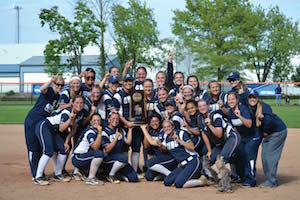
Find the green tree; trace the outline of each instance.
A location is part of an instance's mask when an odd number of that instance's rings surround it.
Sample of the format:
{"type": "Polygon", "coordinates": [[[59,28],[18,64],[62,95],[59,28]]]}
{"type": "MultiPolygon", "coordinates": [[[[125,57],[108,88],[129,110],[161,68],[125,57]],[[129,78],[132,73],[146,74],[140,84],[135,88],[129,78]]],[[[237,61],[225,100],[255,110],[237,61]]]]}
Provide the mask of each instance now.
{"type": "Polygon", "coordinates": [[[174,34],[184,41],[185,45],[189,47],[191,51],[195,55],[194,62],[197,67],[197,75],[201,78],[205,80],[215,77],[220,81],[224,79],[224,77],[232,71],[241,69],[243,59],[241,50],[244,46],[241,31],[243,30],[241,26],[244,22],[244,15],[249,5],[246,0],[213,0],[186,0],[186,10],[182,11],[178,10],[174,11],[175,16],[173,19],[172,29],[174,34]]]}
{"type": "Polygon", "coordinates": [[[272,8],[267,12],[260,7],[253,7],[251,12],[249,12],[247,23],[243,27],[248,30],[248,34],[244,36],[247,44],[245,50],[246,62],[248,67],[255,70],[258,80],[264,82],[269,78],[273,77],[273,81],[283,81],[288,79],[293,70],[291,63],[291,57],[299,53],[300,47],[300,40],[298,26],[298,22],[294,22],[279,11],[278,7],[272,8]]]}
{"type": "MultiPolygon", "coordinates": [[[[295,71],[295,72],[292,76],[292,80],[295,82],[300,82],[300,66],[298,66],[295,71]]],[[[299,85],[297,85],[295,86],[300,87],[300,84],[297,84],[299,85]]]]}
{"type": "Polygon", "coordinates": [[[85,47],[92,43],[95,43],[98,36],[97,31],[95,25],[95,17],[92,11],[87,7],[86,3],[82,1],[77,1],[74,11],[74,18],[73,22],[70,21],[65,17],[58,12],[58,8],[59,7],[55,6],[50,9],[42,9],[40,13],[39,17],[41,21],[41,26],[44,27],[47,23],[51,31],[59,34],[60,38],[54,40],[50,40],[46,46],[44,53],[45,59],[45,63],[47,67],[46,72],[50,74],[62,73],[68,70],[72,70],[73,73],[81,73],[82,64],[81,63],[81,58],[85,47]],[[68,55],[67,63],[60,64],[60,55],[68,55]]]}
{"type": "Polygon", "coordinates": [[[153,11],[147,7],[145,2],[141,2],[140,0],[129,0],[128,5],[130,7],[126,8],[121,5],[117,4],[112,7],[112,21],[114,32],[112,36],[114,40],[121,66],[123,68],[128,60],[134,59],[133,66],[134,72],[136,63],[141,63],[152,66],[154,65],[154,55],[151,55],[150,48],[155,46],[158,42],[158,32],[156,28],[157,24],[153,16],[153,11]]]}

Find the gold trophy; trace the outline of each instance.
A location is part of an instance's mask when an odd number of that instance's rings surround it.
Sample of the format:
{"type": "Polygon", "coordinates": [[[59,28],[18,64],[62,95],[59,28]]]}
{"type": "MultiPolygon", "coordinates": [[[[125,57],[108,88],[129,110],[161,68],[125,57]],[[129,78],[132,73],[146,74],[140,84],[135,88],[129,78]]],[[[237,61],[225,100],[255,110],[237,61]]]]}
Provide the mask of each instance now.
{"type": "Polygon", "coordinates": [[[134,90],[131,95],[131,100],[129,106],[129,111],[130,111],[129,115],[129,119],[134,125],[138,126],[142,124],[146,124],[147,122],[147,108],[146,106],[147,104],[144,92],[143,90],[134,90]]]}

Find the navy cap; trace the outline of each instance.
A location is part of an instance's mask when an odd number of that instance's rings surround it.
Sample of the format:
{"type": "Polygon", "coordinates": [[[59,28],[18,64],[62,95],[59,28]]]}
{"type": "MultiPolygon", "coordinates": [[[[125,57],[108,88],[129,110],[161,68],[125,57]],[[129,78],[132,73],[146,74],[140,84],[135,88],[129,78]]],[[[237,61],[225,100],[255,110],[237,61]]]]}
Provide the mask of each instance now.
{"type": "Polygon", "coordinates": [[[232,72],[227,78],[227,80],[235,80],[240,79],[240,76],[238,72],[232,72]]]}
{"type": "Polygon", "coordinates": [[[108,80],[109,83],[115,83],[119,82],[118,77],[116,76],[110,76],[108,80]]]}
{"type": "Polygon", "coordinates": [[[248,95],[249,98],[251,95],[255,97],[256,98],[257,98],[259,97],[259,93],[255,90],[250,90],[249,94],[248,95]]]}
{"type": "Polygon", "coordinates": [[[126,74],[123,79],[123,81],[127,81],[128,80],[133,81],[134,79],[131,74],[126,74]]]}
{"type": "Polygon", "coordinates": [[[174,106],[175,108],[176,104],[176,103],[174,99],[172,97],[171,99],[167,99],[166,104],[165,102],[165,106],[174,106]]]}

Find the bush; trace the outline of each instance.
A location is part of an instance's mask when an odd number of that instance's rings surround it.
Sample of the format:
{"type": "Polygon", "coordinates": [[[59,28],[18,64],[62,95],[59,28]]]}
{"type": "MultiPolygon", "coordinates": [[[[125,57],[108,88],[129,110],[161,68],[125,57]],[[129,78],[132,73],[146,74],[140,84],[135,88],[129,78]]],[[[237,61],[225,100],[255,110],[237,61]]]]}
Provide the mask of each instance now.
{"type": "Polygon", "coordinates": [[[13,96],[17,94],[12,90],[11,90],[9,91],[6,93],[5,92],[5,96],[13,96]]]}

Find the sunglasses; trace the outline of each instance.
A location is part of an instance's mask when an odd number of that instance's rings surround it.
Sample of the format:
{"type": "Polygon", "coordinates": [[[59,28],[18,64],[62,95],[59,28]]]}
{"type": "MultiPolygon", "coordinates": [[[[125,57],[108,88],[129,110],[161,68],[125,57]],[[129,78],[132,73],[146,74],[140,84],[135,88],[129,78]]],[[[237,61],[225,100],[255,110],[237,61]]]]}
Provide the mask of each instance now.
{"type": "Polygon", "coordinates": [[[86,79],[89,80],[95,80],[95,77],[93,76],[87,76],[86,79]]]}
{"type": "Polygon", "coordinates": [[[64,87],[64,84],[56,83],[54,84],[58,87],[64,87]]]}
{"type": "Polygon", "coordinates": [[[237,80],[235,79],[231,79],[229,80],[230,84],[231,82],[235,82],[237,80]]]}

